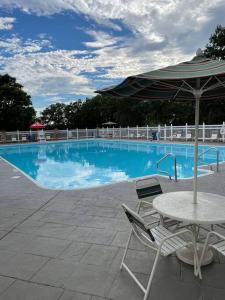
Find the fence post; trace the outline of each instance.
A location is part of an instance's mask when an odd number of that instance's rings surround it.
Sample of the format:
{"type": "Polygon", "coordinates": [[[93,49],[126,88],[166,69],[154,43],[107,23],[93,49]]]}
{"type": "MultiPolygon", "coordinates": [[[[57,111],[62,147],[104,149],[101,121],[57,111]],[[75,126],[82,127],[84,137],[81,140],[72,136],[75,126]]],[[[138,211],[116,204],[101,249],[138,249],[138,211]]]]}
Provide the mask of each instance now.
{"type": "Polygon", "coordinates": [[[112,132],[112,136],[114,139],[114,127],[113,125],[112,132]]]}
{"type": "Polygon", "coordinates": [[[86,127],[86,138],[88,138],[88,129],[86,127]]]}
{"type": "Polygon", "coordinates": [[[167,135],[166,130],[167,132],[167,127],[165,123],[164,128],[164,140],[168,139],[167,138],[167,135]]]}
{"type": "Polygon", "coordinates": [[[69,131],[67,127],[66,131],[67,135],[67,141],[69,138],[69,131]]]}
{"type": "Polygon", "coordinates": [[[127,134],[129,140],[129,126],[127,126],[127,134]]]}
{"type": "Polygon", "coordinates": [[[77,135],[77,140],[79,136],[78,127],[76,131],[77,135]]]}
{"type": "Polygon", "coordinates": [[[205,123],[203,122],[202,135],[203,143],[205,140],[205,123]]]}
{"type": "Polygon", "coordinates": [[[148,141],[149,138],[149,129],[148,131],[149,128],[147,124],[147,132],[146,137],[148,141]]]}
{"type": "Polygon", "coordinates": [[[170,138],[172,142],[173,138],[173,126],[171,122],[170,129],[170,134],[171,138],[170,138]]]}
{"type": "MultiPolygon", "coordinates": [[[[224,134],[222,134],[222,137],[224,143],[224,134]]],[[[225,126],[225,122],[223,122],[223,129],[225,126]]]]}
{"type": "Polygon", "coordinates": [[[187,138],[188,128],[188,124],[186,122],[185,127],[185,136],[187,142],[187,138]]]}
{"type": "Polygon", "coordinates": [[[20,138],[19,137],[19,130],[17,130],[17,142],[19,143],[20,138]]]}
{"type": "Polygon", "coordinates": [[[162,126],[158,125],[158,135],[157,140],[160,140],[161,127],[162,126]]]}
{"type": "Polygon", "coordinates": [[[139,138],[139,134],[138,125],[137,125],[136,129],[137,127],[136,131],[136,135],[137,139],[139,138]]]}
{"type": "Polygon", "coordinates": [[[121,129],[121,125],[120,127],[120,140],[122,136],[121,129]]]}

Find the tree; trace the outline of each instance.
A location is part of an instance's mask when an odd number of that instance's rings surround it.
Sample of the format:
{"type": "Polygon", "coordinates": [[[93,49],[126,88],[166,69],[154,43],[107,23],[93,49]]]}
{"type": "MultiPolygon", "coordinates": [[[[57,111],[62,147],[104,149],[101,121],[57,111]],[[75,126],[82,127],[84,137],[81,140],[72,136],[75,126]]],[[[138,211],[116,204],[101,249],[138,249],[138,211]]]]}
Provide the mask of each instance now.
{"type": "Polygon", "coordinates": [[[12,77],[7,74],[3,75],[0,75],[0,130],[27,130],[29,126],[34,120],[36,114],[32,104],[30,96],[23,90],[23,86],[16,82],[16,79],[12,77]]]}
{"type": "Polygon", "coordinates": [[[64,112],[65,112],[65,117],[67,121],[67,128],[72,129],[78,128],[79,126],[79,114],[82,107],[82,103],[81,100],[77,100],[79,101],[68,103],[70,104],[66,105],[64,112]]]}
{"type": "Polygon", "coordinates": [[[112,121],[116,122],[115,115],[117,108],[118,100],[103,96],[99,95],[96,96],[83,102],[78,114],[77,119],[78,117],[78,127],[81,128],[94,128],[103,125],[101,124],[108,121],[112,121]]]}
{"type": "Polygon", "coordinates": [[[224,27],[221,25],[217,25],[217,26],[214,33],[210,36],[209,41],[209,42],[206,46],[205,50],[204,51],[205,56],[214,59],[225,59],[225,27],[224,27]]]}
{"type": "Polygon", "coordinates": [[[44,109],[42,113],[41,114],[41,119],[44,123],[46,126],[46,128],[53,129],[63,129],[67,128],[67,124],[68,122],[65,115],[66,104],[62,103],[55,103],[44,109]]]}

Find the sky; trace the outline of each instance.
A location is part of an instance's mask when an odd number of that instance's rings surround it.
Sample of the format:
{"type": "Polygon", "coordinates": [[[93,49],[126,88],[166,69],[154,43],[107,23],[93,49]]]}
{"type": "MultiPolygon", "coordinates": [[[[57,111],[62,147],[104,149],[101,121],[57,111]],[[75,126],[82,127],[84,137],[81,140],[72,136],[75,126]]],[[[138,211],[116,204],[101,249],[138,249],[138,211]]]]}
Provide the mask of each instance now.
{"type": "Polygon", "coordinates": [[[204,48],[208,41],[209,37],[214,31],[217,24],[224,25],[225,5],[225,0],[138,0],[0,0],[0,74],[7,73],[17,79],[31,96],[34,107],[39,112],[51,104],[58,102],[69,102],[94,96],[94,90],[116,84],[127,76],[141,73],[191,59],[198,48],[204,48]]]}

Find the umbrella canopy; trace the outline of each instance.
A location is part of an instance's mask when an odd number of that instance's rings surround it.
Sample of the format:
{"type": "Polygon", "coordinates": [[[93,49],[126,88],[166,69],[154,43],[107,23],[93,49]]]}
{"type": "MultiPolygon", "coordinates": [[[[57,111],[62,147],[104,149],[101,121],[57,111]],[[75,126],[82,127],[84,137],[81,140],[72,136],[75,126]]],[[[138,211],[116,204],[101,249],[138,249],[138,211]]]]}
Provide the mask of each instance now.
{"type": "Polygon", "coordinates": [[[117,124],[117,123],[109,121],[101,124],[107,126],[112,126],[117,124]]]}
{"type": "Polygon", "coordinates": [[[225,60],[212,60],[205,57],[199,48],[195,57],[190,61],[185,62],[172,66],[141,74],[135,76],[131,76],[126,79],[119,85],[96,91],[98,93],[117,98],[126,98],[144,100],[148,99],[150,100],[171,101],[175,100],[182,101],[195,100],[195,136],[194,171],[194,179],[193,183],[194,197],[194,203],[197,203],[197,175],[198,153],[198,137],[199,115],[199,106],[200,100],[212,100],[225,99],[225,60]]]}
{"type": "Polygon", "coordinates": [[[31,125],[30,126],[31,129],[42,129],[46,126],[44,125],[43,124],[39,122],[36,122],[31,125]]]}

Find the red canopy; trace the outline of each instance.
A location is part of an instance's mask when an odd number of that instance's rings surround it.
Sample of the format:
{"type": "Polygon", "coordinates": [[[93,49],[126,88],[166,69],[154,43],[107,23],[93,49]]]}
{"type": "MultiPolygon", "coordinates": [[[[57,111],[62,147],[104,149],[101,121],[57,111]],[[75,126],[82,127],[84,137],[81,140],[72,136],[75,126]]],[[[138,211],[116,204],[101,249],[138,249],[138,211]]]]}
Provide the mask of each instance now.
{"type": "Polygon", "coordinates": [[[39,122],[36,122],[31,125],[30,126],[31,129],[41,129],[45,127],[45,125],[44,125],[39,122]]]}

